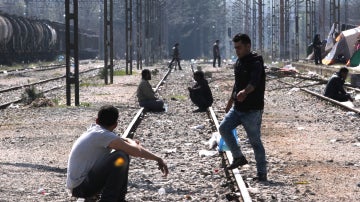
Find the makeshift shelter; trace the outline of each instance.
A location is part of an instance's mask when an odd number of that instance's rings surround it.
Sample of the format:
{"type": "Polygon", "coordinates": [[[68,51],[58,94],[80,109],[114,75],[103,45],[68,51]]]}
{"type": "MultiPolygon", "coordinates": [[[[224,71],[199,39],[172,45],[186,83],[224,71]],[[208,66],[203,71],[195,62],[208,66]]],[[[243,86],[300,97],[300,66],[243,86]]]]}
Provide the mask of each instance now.
{"type": "Polygon", "coordinates": [[[329,53],[327,55],[322,61],[323,64],[330,65],[336,63],[339,58],[341,58],[346,61],[350,60],[350,59],[353,55],[355,51],[354,46],[356,43],[357,38],[360,34],[360,26],[355,28],[344,31],[336,38],[336,42],[329,53]]]}
{"type": "Polygon", "coordinates": [[[360,65],[360,50],[356,51],[353,55],[350,60],[350,65],[348,66],[355,67],[356,67],[360,65]]]}

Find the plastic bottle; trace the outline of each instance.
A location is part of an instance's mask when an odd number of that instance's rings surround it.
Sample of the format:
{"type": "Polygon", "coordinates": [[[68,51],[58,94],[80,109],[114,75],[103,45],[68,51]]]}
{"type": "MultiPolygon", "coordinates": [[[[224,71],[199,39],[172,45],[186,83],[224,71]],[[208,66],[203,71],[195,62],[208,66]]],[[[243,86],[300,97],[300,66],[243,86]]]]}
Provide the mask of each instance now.
{"type": "Polygon", "coordinates": [[[160,188],[158,191],[159,195],[163,195],[166,194],[166,190],[164,188],[160,188]]]}

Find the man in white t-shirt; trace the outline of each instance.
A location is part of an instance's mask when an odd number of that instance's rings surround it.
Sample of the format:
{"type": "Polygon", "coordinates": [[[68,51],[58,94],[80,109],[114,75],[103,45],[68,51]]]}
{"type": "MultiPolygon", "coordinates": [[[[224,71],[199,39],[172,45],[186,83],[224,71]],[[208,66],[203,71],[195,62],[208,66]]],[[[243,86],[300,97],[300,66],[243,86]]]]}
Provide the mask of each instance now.
{"type": "Polygon", "coordinates": [[[89,198],[101,192],[101,201],[125,201],[125,197],[127,190],[128,175],[130,156],[139,157],[151,160],[157,161],[160,170],[167,176],[168,172],[167,166],[163,159],[152,153],[141,146],[138,141],[127,139],[123,139],[116,135],[113,131],[117,126],[119,114],[118,110],[112,106],[109,105],[101,107],[97,115],[96,124],[92,125],[85,133],[78,138],[74,144],[70,153],[68,164],[66,185],[74,197],[89,198]]]}

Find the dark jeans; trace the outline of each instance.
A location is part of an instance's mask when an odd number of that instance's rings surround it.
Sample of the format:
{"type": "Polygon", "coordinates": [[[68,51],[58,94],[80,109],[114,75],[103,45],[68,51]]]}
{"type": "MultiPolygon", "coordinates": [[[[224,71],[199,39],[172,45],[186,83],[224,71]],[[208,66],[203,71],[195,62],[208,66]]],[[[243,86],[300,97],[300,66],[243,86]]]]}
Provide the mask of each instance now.
{"type": "Polygon", "coordinates": [[[315,64],[322,64],[321,53],[321,49],[319,48],[314,48],[314,54],[315,60],[315,64]]]}
{"type": "Polygon", "coordinates": [[[218,60],[218,67],[222,66],[221,65],[221,57],[219,56],[214,56],[213,63],[213,67],[217,66],[216,65],[216,60],[218,60]]]}
{"type": "Polygon", "coordinates": [[[161,100],[148,100],[146,101],[141,101],[139,104],[140,106],[145,108],[146,110],[156,112],[160,112],[164,111],[164,102],[161,100]]]}
{"type": "MultiPolygon", "coordinates": [[[[169,67],[170,69],[172,65],[175,60],[178,64],[179,70],[181,70],[182,69],[180,63],[180,59],[178,58],[173,58],[169,65],[169,67]]],[[[175,68],[176,70],[176,67],[175,68]]]]}
{"type": "Polygon", "coordinates": [[[344,102],[349,101],[351,96],[348,94],[337,94],[335,95],[331,97],[329,97],[335,100],[340,102],[344,102]]]}
{"type": "Polygon", "coordinates": [[[72,194],[74,197],[78,197],[83,198],[91,197],[101,192],[101,202],[117,202],[124,201],[127,191],[128,175],[130,159],[128,155],[120,151],[115,151],[109,155],[101,161],[94,165],[87,177],[79,186],[73,189],[72,194]],[[120,163],[117,166],[116,163],[120,163]]]}
{"type": "Polygon", "coordinates": [[[191,100],[195,105],[201,109],[206,109],[212,105],[210,104],[212,104],[210,100],[208,100],[204,97],[196,93],[192,92],[190,92],[190,96],[191,100]]]}

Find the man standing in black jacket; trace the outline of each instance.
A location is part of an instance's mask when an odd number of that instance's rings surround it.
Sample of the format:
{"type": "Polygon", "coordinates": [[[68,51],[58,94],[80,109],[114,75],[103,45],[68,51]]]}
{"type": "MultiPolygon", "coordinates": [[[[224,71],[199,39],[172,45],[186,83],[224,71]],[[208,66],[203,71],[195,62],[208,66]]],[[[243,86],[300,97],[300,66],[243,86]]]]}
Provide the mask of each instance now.
{"type": "Polygon", "coordinates": [[[315,63],[316,65],[321,64],[322,64],[322,58],[321,53],[322,43],[320,37],[320,35],[318,34],[316,34],[313,41],[313,45],[314,53],[315,63]]]}
{"type": "MultiPolygon", "coordinates": [[[[173,58],[171,62],[169,64],[169,68],[171,68],[171,67],[173,63],[173,62],[177,62],[179,67],[179,70],[182,70],[180,63],[180,54],[179,47],[179,43],[176,43],[172,49],[173,51],[173,58]]],[[[176,71],[176,66],[175,69],[176,71]]]]}
{"type": "Polygon", "coordinates": [[[238,59],[234,67],[235,75],[235,82],[231,97],[227,105],[226,110],[227,113],[220,125],[219,130],[227,146],[229,147],[234,159],[232,163],[227,169],[234,169],[248,163],[236,141],[237,141],[231,131],[238,126],[243,125],[254,151],[255,155],[257,170],[257,179],[260,181],[267,181],[267,175],[265,151],[261,139],[261,125],[264,106],[265,78],[265,71],[262,56],[256,54],[251,52],[251,41],[248,35],[244,34],[238,34],[233,39],[234,46],[238,59]]]}
{"type": "Polygon", "coordinates": [[[213,46],[213,67],[217,66],[216,65],[216,60],[218,60],[218,67],[220,67],[221,63],[220,49],[219,46],[219,40],[216,40],[213,46]]]}

